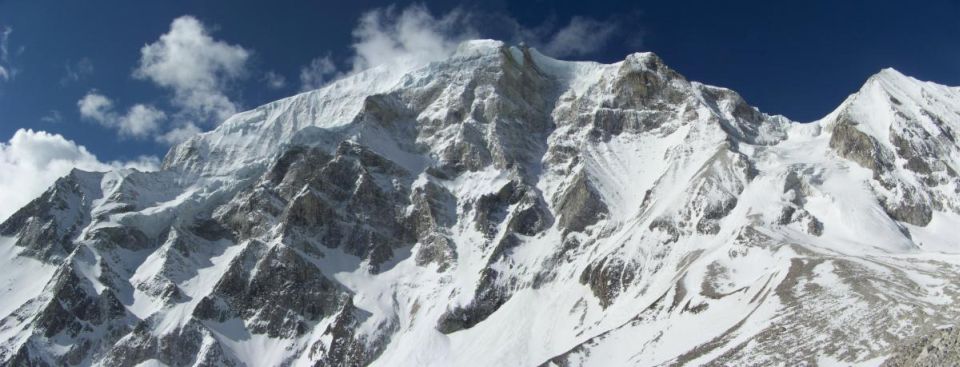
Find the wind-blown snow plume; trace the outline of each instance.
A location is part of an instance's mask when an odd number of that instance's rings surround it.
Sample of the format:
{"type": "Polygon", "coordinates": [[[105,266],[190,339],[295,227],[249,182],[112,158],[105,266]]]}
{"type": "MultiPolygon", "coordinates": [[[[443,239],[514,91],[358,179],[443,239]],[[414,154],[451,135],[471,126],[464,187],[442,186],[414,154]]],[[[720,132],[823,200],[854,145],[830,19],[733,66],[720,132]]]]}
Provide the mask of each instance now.
{"type": "Polygon", "coordinates": [[[274,71],[268,71],[264,73],[262,79],[270,89],[282,89],[287,85],[286,78],[282,75],[274,71]]]}
{"type": "Polygon", "coordinates": [[[322,57],[318,57],[314,59],[307,65],[301,68],[299,78],[301,87],[301,91],[306,91],[320,88],[328,83],[330,79],[338,73],[337,68],[329,55],[322,57]]]}
{"type": "Polygon", "coordinates": [[[545,54],[556,57],[584,56],[600,50],[605,46],[618,27],[617,21],[602,21],[586,17],[574,16],[567,25],[557,30],[551,35],[547,35],[532,45],[542,50],[545,54]]]}
{"type": "Polygon", "coordinates": [[[399,11],[394,7],[371,10],[363,15],[353,33],[356,42],[351,46],[355,52],[352,72],[358,72],[378,65],[386,65],[390,68],[397,68],[400,73],[433,61],[445,59],[454,52],[460,42],[473,36],[476,32],[468,23],[468,14],[456,10],[439,17],[432,15],[426,7],[421,5],[414,5],[399,11]]]}
{"type": "Polygon", "coordinates": [[[601,50],[608,45],[617,30],[623,27],[624,20],[616,18],[602,20],[580,16],[573,17],[566,25],[558,27],[552,20],[531,28],[523,25],[513,18],[502,14],[475,13],[459,8],[452,10],[446,14],[436,15],[423,5],[414,4],[402,9],[392,6],[374,9],[363,14],[353,32],[353,54],[350,58],[350,68],[343,70],[337,68],[336,63],[330,55],[315,58],[300,70],[301,91],[317,89],[334,80],[374,67],[383,66],[383,70],[400,75],[418,67],[449,57],[462,41],[490,33],[501,33],[507,28],[507,37],[539,49],[546,54],[557,57],[584,56],[601,50]]]}

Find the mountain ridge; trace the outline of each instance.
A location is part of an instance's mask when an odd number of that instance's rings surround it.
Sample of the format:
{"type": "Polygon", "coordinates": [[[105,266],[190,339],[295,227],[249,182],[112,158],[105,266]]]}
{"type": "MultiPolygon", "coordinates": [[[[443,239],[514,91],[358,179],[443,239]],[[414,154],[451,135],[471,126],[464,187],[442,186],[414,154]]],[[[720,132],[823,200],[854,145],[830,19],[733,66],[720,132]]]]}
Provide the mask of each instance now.
{"type": "Polygon", "coordinates": [[[557,61],[530,49],[488,40],[465,42],[452,57],[400,75],[378,68],[231,117],[218,128],[171,148],[159,172],[72,173],[0,226],[10,272],[2,281],[12,299],[0,321],[0,362],[13,365],[650,365],[879,364],[899,341],[956,320],[960,255],[949,229],[960,223],[959,178],[960,90],[919,81],[885,68],[825,118],[804,125],[758,111],[734,91],[687,80],[652,53],[636,53],[615,64],[557,61]],[[44,285],[38,295],[15,285],[29,270],[44,285]]]}

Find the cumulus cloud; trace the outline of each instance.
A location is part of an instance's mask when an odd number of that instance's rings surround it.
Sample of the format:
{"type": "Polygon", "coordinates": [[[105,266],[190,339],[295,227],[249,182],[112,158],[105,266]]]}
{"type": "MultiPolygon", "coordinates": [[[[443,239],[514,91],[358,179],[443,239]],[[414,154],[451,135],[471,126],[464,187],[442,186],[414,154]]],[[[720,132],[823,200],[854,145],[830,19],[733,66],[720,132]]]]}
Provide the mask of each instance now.
{"type": "Polygon", "coordinates": [[[228,97],[226,91],[230,83],[245,76],[247,62],[251,54],[246,48],[213,39],[204,24],[192,16],[181,16],[173,21],[169,31],[161,36],[156,42],[144,46],[141,50],[141,56],[138,67],[133,72],[134,77],[152,82],[173,92],[172,104],[180,109],[180,113],[196,121],[219,123],[238,111],[239,105],[228,97]]]}
{"type": "Polygon", "coordinates": [[[273,71],[268,71],[263,75],[263,80],[269,88],[274,89],[283,89],[286,85],[286,78],[282,75],[273,71]]]}
{"type": "MultiPolygon", "coordinates": [[[[182,16],[172,21],[169,31],[161,35],[158,40],[142,47],[139,63],[133,72],[133,77],[148,81],[171,92],[169,113],[147,104],[134,104],[124,113],[118,112],[110,98],[93,90],[87,93],[77,104],[81,117],[115,129],[123,137],[144,138],[151,137],[158,142],[176,143],[203,130],[199,126],[214,124],[224,120],[238,111],[240,105],[231,99],[226,91],[230,88],[232,83],[246,76],[246,68],[251,52],[242,47],[214,39],[203,23],[191,16],[182,16]],[[165,121],[170,121],[172,129],[164,132],[168,127],[165,121]]],[[[77,63],[67,65],[67,74],[60,83],[64,84],[78,80],[92,72],[92,64],[86,58],[77,63]]],[[[286,83],[281,75],[270,72],[264,75],[269,87],[282,88],[286,83]]]]}
{"type": "Polygon", "coordinates": [[[164,112],[152,106],[141,104],[134,105],[124,114],[118,114],[114,109],[112,100],[96,91],[90,91],[76,103],[82,118],[94,121],[104,126],[118,130],[121,136],[139,138],[147,137],[159,130],[161,123],[168,118],[164,112]]]}
{"type": "Polygon", "coordinates": [[[319,88],[328,82],[333,75],[337,74],[337,69],[329,54],[328,56],[320,57],[314,59],[307,65],[301,68],[300,75],[301,91],[313,90],[319,88]]]}
{"type": "Polygon", "coordinates": [[[113,111],[113,102],[105,96],[94,91],[90,91],[82,98],[77,102],[81,117],[106,124],[115,119],[113,111]]]}
{"type": "Polygon", "coordinates": [[[157,169],[160,161],[154,157],[142,157],[132,161],[122,161],[102,162],[84,147],[57,134],[27,129],[19,129],[8,142],[0,142],[0,181],[0,220],[4,219],[46,190],[56,179],[65,175],[75,168],[90,171],[105,171],[118,168],[134,168],[147,171],[157,169]]]}

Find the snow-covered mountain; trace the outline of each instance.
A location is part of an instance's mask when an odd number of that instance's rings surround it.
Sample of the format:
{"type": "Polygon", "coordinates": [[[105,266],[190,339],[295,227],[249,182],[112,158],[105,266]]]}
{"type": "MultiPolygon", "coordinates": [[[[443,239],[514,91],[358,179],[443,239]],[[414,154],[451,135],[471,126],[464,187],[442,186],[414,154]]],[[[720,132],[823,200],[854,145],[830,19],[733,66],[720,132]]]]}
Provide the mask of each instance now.
{"type": "Polygon", "coordinates": [[[960,224],[960,89],[921,81],[884,69],[822,120],[802,124],[758,112],[733,91],[688,81],[651,53],[637,53],[616,64],[556,61],[524,47],[511,47],[495,41],[469,41],[451,57],[399,77],[378,68],[231,117],[218,128],[172,148],[160,171],[73,172],[0,225],[0,363],[6,365],[493,366],[828,365],[881,364],[898,348],[954,322],[960,313],[960,246],[955,233],[960,224]]]}

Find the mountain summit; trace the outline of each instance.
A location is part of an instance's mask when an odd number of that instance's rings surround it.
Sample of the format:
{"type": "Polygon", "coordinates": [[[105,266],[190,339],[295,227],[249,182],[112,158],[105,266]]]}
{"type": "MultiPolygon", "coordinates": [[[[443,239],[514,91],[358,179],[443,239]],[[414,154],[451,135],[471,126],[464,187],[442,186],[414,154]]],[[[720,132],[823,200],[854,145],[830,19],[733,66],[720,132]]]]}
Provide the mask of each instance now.
{"type": "Polygon", "coordinates": [[[495,41],[469,41],[449,58],[401,75],[374,68],[311,91],[234,115],[213,131],[199,135],[171,149],[160,171],[73,172],[0,225],[0,365],[452,366],[809,365],[881,364],[897,348],[958,319],[960,248],[953,233],[960,224],[960,89],[918,81],[887,68],[828,116],[807,124],[761,113],[733,91],[687,80],[652,53],[636,53],[615,64],[561,61],[495,41]]]}

